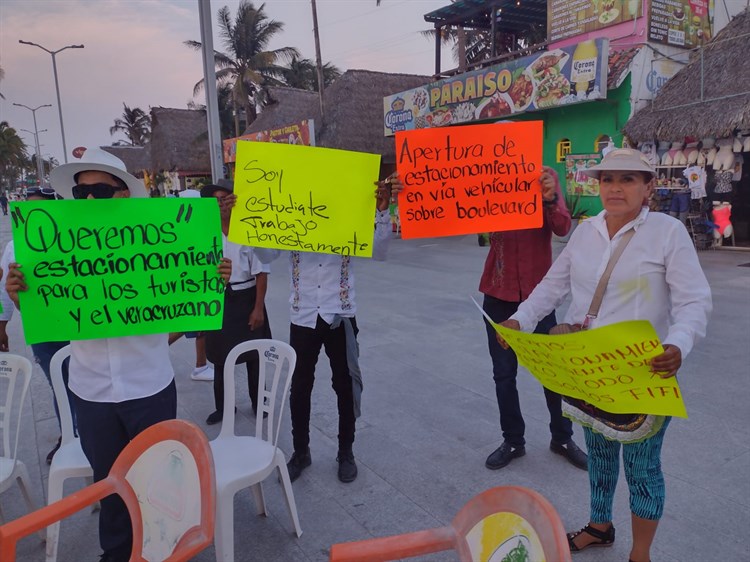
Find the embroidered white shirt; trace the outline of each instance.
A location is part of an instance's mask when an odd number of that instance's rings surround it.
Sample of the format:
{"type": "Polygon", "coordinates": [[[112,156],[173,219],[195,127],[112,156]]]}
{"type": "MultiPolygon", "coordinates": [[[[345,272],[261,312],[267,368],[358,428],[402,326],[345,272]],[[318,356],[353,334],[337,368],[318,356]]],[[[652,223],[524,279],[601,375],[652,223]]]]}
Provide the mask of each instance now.
{"type": "MultiPolygon", "coordinates": [[[[289,252],[290,265],[290,287],[291,323],[300,326],[314,328],[319,314],[326,323],[332,323],[336,315],[344,317],[355,317],[356,311],[353,264],[355,260],[348,256],[293,251],[289,252]]],[[[377,211],[373,247],[373,259],[380,261],[385,259],[391,235],[390,215],[388,210],[377,211]]],[[[263,262],[267,263],[279,256],[281,251],[256,248],[256,254],[263,262]]]]}
{"type": "Polygon", "coordinates": [[[598,316],[591,324],[591,328],[628,320],[645,319],[652,323],[663,344],[674,344],[681,350],[683,358],[688,355],[696,341],[705,336],[708,319],[712,309],[711,292],[689,235],[681,222],[663,213],[651,213],[645,206],[638,217],[626,225],[610,241],[605,221],[606,211],[580,224],[566,246],[545,277],[511,318],[518,320],[523,331],[532,332],[538,321],[560,305],[570,292],[572,301],[563,321],[567,323],[582,323],[588,311],[597,285],[610,257],[624,233],[633,228],[636,232],[611,274],[598,316]]]}

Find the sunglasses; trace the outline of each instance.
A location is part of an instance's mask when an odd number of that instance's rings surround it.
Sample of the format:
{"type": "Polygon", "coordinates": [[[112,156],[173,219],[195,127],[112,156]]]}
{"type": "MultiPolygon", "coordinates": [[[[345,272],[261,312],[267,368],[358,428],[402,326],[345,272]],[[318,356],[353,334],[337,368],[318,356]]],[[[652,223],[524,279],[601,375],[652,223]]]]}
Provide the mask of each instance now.
{"type": "Polygon", "coordinates": [[[26,197],[40,196],[51,199],[56,199],[56,193],[54,189],[45,187],[33,187],[26,189],[26,197]]]}
{"type": "Polygon", "coordinates": [[[104,183],[96,183],[94,184],[81,184],[77,185],[72,188],[72,194],[75,199],[86,199],[91,195],[96,199],[103,199],[112,198],[116,192],[125,190],[125,188],[104,183]]]}

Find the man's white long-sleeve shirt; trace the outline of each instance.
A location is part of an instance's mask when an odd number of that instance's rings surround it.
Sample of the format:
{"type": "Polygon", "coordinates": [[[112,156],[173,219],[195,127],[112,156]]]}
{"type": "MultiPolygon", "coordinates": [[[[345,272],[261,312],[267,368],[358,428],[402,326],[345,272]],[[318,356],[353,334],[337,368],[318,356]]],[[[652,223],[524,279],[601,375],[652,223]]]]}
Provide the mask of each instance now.
{"type": "Polygon", "coordinates": [[[560,305],[570,292],[572,301],[563,321],[567,323],[582,323],[589,309],[596,287],[612,253],[619,244],[623,234],[633,228],[636,232],[611,274],[598,316],[589,326],[593,328],[629,320],[650,320],[663,344],[675,344],[686,357],[698,339],[704,337],[712,305],[710,288],[699,262],[690,236],[682,223],[664,213],[652,213],[645,206],[638,217],[626,225],[610,240],[605,219],[606,211],[580,224],[568,243],[543,280],[511,318],[519,321],[522,331],[532,332],[538,321],[560,305]]]}

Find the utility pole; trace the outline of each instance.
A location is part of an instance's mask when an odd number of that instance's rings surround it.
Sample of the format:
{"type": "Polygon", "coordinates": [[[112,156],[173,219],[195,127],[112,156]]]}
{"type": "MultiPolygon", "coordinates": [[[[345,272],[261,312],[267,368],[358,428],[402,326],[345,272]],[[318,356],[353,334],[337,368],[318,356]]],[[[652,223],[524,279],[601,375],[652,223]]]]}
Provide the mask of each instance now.
{"type": "Polygon", "coordinates": [[[324,103],[323,98],[324,82],[322,61],[321,54],[319,34],[317,14],[316,4],[316,0],[311,0],[314,29],[314,37],[316,56],[316,63],[319,91],[319,95],[321,119],[321,127],[324,113],[324,103]]]}
{"type": "Polygon", "coordinates": [[[210,0],[198,0],[201,38],[201,48],[204,76],[204,81],[206,96],[206,110],[208,126],[208,135],[212,178],[213,184],[225,176],[224,169],[219,116],[214,53],[211,19],[211,7],[210,0]]]}
{"type": "Polygon", "coordinates": [[[43,168],[41,160],[40,147],[38,137],[39,133],[35,114],[37,110],[46,107],[52,107],[51,104],[47,104],[32,108],[23,104],[13,103],[14,106],[26,108],[32,112],[34,125],[34,138],[35,138],[38,176],[38,179],[40,187],[44,185],[44,181],[43,168]]]}

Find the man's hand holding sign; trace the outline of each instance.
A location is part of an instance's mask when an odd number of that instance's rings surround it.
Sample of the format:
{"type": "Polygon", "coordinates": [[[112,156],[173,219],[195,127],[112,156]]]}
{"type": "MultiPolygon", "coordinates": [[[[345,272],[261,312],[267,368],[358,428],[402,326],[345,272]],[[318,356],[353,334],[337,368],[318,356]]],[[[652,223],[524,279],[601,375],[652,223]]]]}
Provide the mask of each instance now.
{"type": "Polygon", "coordinates": [[[415,130],[396,134],[397,169],[405,188],[399,202],[403,238],[442,236],[525,229],[542,227],[542,201],[554,196],[554,180],[545,180],[542,164],[542,122],[534,121],[415,130]]]}

